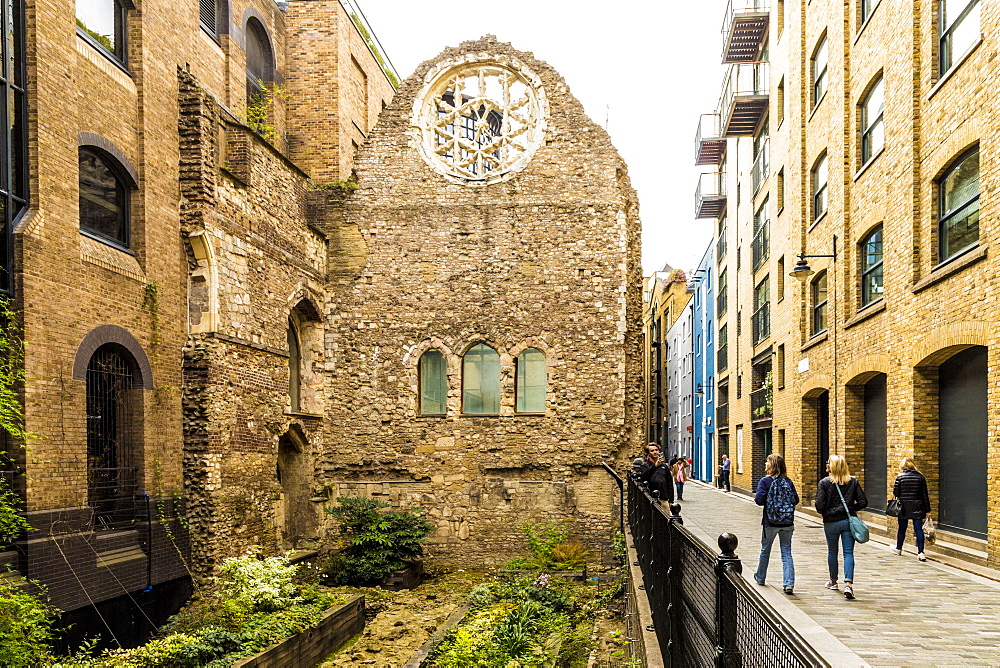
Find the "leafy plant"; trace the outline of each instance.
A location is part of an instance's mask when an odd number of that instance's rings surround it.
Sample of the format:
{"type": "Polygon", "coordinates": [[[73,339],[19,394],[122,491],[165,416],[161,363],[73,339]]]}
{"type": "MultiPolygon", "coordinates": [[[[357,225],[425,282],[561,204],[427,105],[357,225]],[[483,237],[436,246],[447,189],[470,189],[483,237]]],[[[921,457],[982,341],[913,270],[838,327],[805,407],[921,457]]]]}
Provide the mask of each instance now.
{"type": "Polygon", "coordinates": [[[236,612],[264,612],[285,609],[303,600],[293,580],[298,567],[290,563],[288,555],[263,558],[259,556],[259,548],[253,548],[246,556],[226,559],[219,568],[221,575],[220,580],[227,600],[224,605],[236,612]]]}
{"type": "Polygon", "coordinates": [[[289,94],[285,86],[277,83],[268,83],[258,80],[258,84],[263,93],[251,96],[247,102],[245,112],[245,119],[247,126],[266,140],[273,143],[277,137],[276,131],[271,121],[271,113],[274,108],[276,100],[289,98],[289,94]]]}
{"type": "Polygon", "coordinates": [[[362,21],[356,13],[351,12],[350,16],[354,24],[370,49],[386,76],[388,78],[394,89],[398,89],[399,83],[398,77],[395,74],[388,66],[383,56],[377,47],[374,40],[362,21]]]}
{"type": "Polygon", "coordinates": [[[5,480],[0,476],[0,547],[10,543],[23,533],[31,529],[26,520],[18,513],[19,499],[15,493],[9,489],[5,480]]]}
{"type": "Polygon", "coordinates": [[[559,523],[550,524],[526,524],[524,528],[531,556],[524,558],[516,558],[508,563],[508,568],[515,569],[542,570],[571,570],[581,568],[585,566],[591,554],[579,540],[568,538],[569,530],[565,524],[559,523]]]}
{"type": "Polygon", "coordinates": [[[336,499],[340,505],[336,508],[328,508],[327,512],[339,521],[341,531],[348,541],[340,560],[332,565],[327,577],[338,584],[362,584],[380,580],[393,571],[406,567],[407,563],[417,559],[423,552],[423,545],[435,527],[417,511],[384,511],[390,505],[379,500],[341,497],[336,499]]]}
{"type": "Polygon", "coordinates": [[[54,658],[49,651],[47,645],[54,637],[52,626],[59,611],[41,597],[32,595],[24,591],[4,578],[0,576],[0,665],[14,667],[48,665],[54,658]]]}

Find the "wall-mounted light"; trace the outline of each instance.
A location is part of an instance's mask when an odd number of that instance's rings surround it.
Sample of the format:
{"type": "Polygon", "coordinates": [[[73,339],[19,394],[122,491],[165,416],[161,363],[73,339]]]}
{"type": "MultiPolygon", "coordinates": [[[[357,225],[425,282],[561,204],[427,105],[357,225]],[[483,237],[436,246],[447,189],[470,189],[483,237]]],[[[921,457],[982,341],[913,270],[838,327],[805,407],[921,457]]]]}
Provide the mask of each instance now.
{"type": "Polygon", "coordinates": [[[811,268],[805,258],[832,258],[835,262],[837,252],[836,248],[837,236],[833,234],[832,247],[832,254],[822,255],[808,255],[803,252],[798,255],[798,260],[789,275],[790,276],[804,282],[816,272],[811,268]]]}
{"type": "Polygon", "coordinates": [[[703,387],[701,383],[697,384],[697,389],[695,393],[698,396],[704,396],[705,393],[703,387]]]}

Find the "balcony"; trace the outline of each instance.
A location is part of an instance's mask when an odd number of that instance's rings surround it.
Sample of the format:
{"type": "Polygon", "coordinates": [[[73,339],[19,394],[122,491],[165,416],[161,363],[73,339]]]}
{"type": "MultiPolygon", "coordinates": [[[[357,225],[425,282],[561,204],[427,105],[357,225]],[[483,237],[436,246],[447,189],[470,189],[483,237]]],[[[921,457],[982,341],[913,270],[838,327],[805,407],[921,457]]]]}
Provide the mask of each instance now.
{"type": "Polygon", "coordinates": [[[773,412],[771,388],[762,387],[752,391],[750,396],[751,402],[751,413],[753,421],[772,419],[773,412]]]}
{"type": "Polygon", "coordinates": [[[729,404],[727,403],[716,405],[715,416],[716,414],[716,427],[720,430],[728,430],[729,426],[729,404]]]}
{"type": "Polygon", "coordinates": [[[767,112],[769,103],[769,71],[767,63],[756,63],[747,65],[732,65],[725,78],[719,105],[722,138],[753,136],[767,112]]]}
{"type": "Polygon", "coordinates": [[[769,175],[769,138],[765,138],[762,144],[758,150],[752,168],[752,176],[753,192],[755,196],[769,175]]]}
{"type": "Polygon", "coordinates": [[[769,0],[730,0],[726,9],[722,32],[724,41],[724,49],[722,55],[722,64],[754,62],[764,45],[769,25],[769,0]]]}
{"type": "Polygon", "coordinates": [[[719,165],[726,150],[726,139],[721,136],[720,125],[720,118],[718,114],[703,114],[700,118],[696,138],[696,165],[719,165]]]}
{"type": "Polygon", "coordinates": [[[727,199],[726,194],[725,173],[721,172],[701,173],[696,193],[696,218],[718,218],[725,209],[727,199]]]}

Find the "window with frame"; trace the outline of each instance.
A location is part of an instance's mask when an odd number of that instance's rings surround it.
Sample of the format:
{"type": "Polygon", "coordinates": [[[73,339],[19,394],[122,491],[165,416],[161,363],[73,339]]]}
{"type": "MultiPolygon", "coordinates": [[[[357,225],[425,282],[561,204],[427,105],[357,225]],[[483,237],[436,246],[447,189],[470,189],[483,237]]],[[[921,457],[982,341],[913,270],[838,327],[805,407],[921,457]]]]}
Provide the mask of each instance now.
{"type": "Polygon", "coordinates": [[[828,303],[827,272],[823,271],[818,274],[811,283],[812,313],[812,329],[811,334],[815,336],[827,329],[827,307],[828,303]]]}
{"type": "Polygon", "coordinates": [[[776,107],[777,115],[777,123],[776,127],[779,127],[783,121],[785,116],[785,80],[782,75],[777,87],[776,107]]]}
{"type": "Polygon", "coordinates": [[[20,216],[27,210],[28,198],[27,117],[27,100],[25,86],[25,29],[23,0],[6,0],[0,3],[0,15],[5,33],[6,56],[0,63],[0,108],[6,110],[7,131],[0,134],[0,163],[3,167],[0,171],[0,218],[3,228],[0,238],[0,291],[9,292],[13,290],[12,270],[13,266],[13,229],[20,216]]]}
{"type": "Polygon", "coordinates": [[[870,87],[869,91],[861,105],[862,153],[862,166],[871,160],[884,146],[884,129],[885,91],[883,78],[880,74],[875,83],[870,87]]]}
{"type": "Polygon", "coordinates": [[[817,220],[826,212],[827,208],[828,168],[827,154],[825,152],[816,163],[812,171],[811,178],[812,189],[813,221],[817,220]]]}
{"type": "Polygon", "coordinates": [[[861,306],[863,307],[881,298],[883,294],[883,227],[879,224],[861,243],[861,258],[862,264],[861,283],[861,306]]]}
{"type": "Polygon", "coordinates": [[[500,357],[496,350],[483,342],[469,349],[463,357],[462,376],[463,414],[500,414],[500,357]]]}
{"type": "Polygon", "coordinates": [[[76,0],[76,23],[79,34],[92,44],[100,48],[124,65],[127,59],[127,15],[129,7],[123,0],[76,0]]]}
{"type": "Polygon", "coordinates": [[[131,186],[126,180],[121,166],[107,153],[93,147],[80,147],[79,152],[79,216],[81,232],[125,249],[130,247],[130,206],[131,186]]]}
{"type": "Polygon", "coordinates": [[[943,262],[979,242],[979,200],[980,196],[979,177],[979,147],[977,146],[964,154],[948,169],[939,182],[939,223],[938,227],[939,241],[939,262],[943,262]]]}
{"type": "Polygon", "coordinates": [[[220,20],[224,20],[225,8],[220,0],[199,0],[199,17],[201,27],[214,38],[218,38],[220,25],[220,20]]]}
{"type": "Polygon", "coordinates": [[[815,107],[823,97],[827,89],[828,54],[827,38],[825,34],[821,39],[814,52],[811,65],[812,83],[812,106],[815,107]]]}
{"type": "Polygon", "coordinates": [[[754,312],[752,317],[753,335],[753,341],[755,345],[770,336],[769,301],[769,276],[765,276],[762,281],[755,286],[754,291],[754,312]]]}
{"type": "Polygon", "coordinates": [[[752,243],[753,269],[756,270],[769,257],[769,201],[766,197],[764,201],[754,216],[753,223],[754,236],[752,243]]]}
{"type": "Polygon", "coordinates": [[[446,358],[440,350],[431,349],[426,351],[421,355],[418,366],[418,385],[420,389],[419,402],[419,412],[423,415],[444,415],[447,411],[446,403],[447,395],[447,367],[446,358]]]}
{"type": "Polygon", "coordinates": [[[727,250],[727,217],[724,212],[718,221],[718,237],[716,253],[718,261],[720,261],[725,257],[727,250]]]}
{"type": "Polygon", "coordinates": [[[718,372],[724,371],[728,366],[728,325],[723,325],[719,330],[718,338],[717,359],[718,372]]]}
{"type": "Polygon", "coordinates": [[[724,268],[719,275],[719,279],[717,301],[717,314],[720,317],[726,313],[728,306],[728,269],[724,268]]]}
{"type": "Polygon", "coordinates": [[[870,16],[872,11],[880,0],[860,0],[860,17],[859,26],[863,26],[870,16]]]}
{"type": "Polygon", "coordinates": [[[267,33],[263,25],[256,18],[252,17],[246,23],[246,93],[248,106],[253,103],[262,99],[265,95],[265,86],[274,80],[275,61],[267,33]]]}
{"type": "Polygon", "coordinates": [[[515,398],[516,413],[545,413],[546,407],[547,366],[545,356],[541,351],[534,348],[528,348],[519,354],[515,361],[516,369],[515,398]]]}
{"type": "Polygon", "coordinates": [[[954,65],[980,38],[980,4],[978,0],[938,0],[939,26],[939,76],[948,72],[954,65]]]}

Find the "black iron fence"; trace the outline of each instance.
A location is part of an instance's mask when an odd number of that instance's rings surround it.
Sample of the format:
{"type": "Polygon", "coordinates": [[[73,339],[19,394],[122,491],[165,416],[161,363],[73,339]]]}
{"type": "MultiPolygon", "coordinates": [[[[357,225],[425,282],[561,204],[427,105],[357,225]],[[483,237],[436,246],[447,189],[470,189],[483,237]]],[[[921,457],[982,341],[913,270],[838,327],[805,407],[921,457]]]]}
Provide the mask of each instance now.
{"type": "Polygon", "coordinates": [[[672,506],[669,514],[630,475],[628,485],[628,520],[643,576],[643,585],[650,604],[654,628],[665,665],[731,668],[764,666],[781,667],[830,666],[742,577],[742,563],[735,554],[738,539],[729,533],[719,537],[720,554],[716,554],[683,526],[679,505],[672,506]]]}

